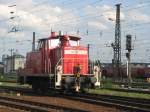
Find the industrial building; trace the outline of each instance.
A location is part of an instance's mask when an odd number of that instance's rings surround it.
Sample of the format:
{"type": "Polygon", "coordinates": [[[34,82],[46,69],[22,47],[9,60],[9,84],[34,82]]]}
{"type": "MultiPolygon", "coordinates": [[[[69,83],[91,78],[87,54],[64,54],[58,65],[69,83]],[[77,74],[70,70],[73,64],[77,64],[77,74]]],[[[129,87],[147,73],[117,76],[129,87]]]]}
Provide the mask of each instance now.
{"type": "Polygon", "coordinates": [[[4,68],[4,72],[5,74],[12,73],[16,73],[16,71],[20,68],[24,68],[25,62],[25,57],[23,55],[17,54],[13,54],[12,56],[8,56],[4,58],[3,57],[4,68]]]}

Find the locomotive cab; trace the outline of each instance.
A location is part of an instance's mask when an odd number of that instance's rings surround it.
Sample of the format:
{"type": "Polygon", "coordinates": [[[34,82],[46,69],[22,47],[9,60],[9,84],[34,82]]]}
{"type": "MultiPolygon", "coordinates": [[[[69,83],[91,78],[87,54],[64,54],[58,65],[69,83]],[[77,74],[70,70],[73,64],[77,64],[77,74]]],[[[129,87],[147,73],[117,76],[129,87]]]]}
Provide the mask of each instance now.
{"type": "MultiPolygon", "coordinates": [[[[62,36],[55,36],[51,37],[50,42],[52,39],[56,39],[59,38],[59,46],[55,46],[57,47],[51,49],[51,54],[50,52],[51,58],[52,61],[53,59],[52,65],[52,69],[56,71],[52,72],[55,74],[55,87],[58,87],[67,89],[71,89],[73,88],[77,90],[84,88],[90,85],[98,86],[100,85],[100,81],[98,76],[100,75],[100,69],[92,73],[94,74],[90,74],[89,72],[88,53],[88,48],[86,47],[80,46],[80,44],[79,43],[81,38],[74,36],[64,35],[60,35],[62,36]],[[80,71],[79,69],[80,67],[80,71]]],[[[93,65],[93,69],[94,71],[94,67],[93,65]]]]}

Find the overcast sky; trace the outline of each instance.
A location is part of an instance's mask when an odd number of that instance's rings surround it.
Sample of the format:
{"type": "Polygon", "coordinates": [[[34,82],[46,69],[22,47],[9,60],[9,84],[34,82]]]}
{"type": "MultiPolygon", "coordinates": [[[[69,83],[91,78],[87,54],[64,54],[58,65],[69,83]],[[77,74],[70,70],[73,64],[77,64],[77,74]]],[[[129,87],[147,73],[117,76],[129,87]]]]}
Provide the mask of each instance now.
{"type": "Polygon", "coordinates": [[[126,62],[125,54],[126,50],[125,49],[125,37],[127,34],[131,34],[133,38],[133,46],[134,50],[132,52],[132,62],[150,62],[150,41],[149,37],[150,21],[150,0],[54,0],[7,0],[0,0],[0,50],[1,54],[0,55],[5,54],[10,54],[10,49],[13,49],[19,53],[24,55],[31,50],[32,31],[36,31],[36,39],[48,37],[50,35],[51,29],[57,32],[60,30],[65,33],[70,34],[76,35],[79,30],[79,36],[81,36],[82,40],[81,44],[85,46],[90,43],[90,57],[94,59],[99,59],[103,62],[111,62],[113,56],[113,52],[110,46],[113,41],[114,43],[115,20],[115,16],[116,8],[115,4],[122,3],[121,8],[121,31],[122,37],[121,35],[122,41],[122,62],[126,62]],[[11,32],[14,26],[18,32],[11,32]]]}

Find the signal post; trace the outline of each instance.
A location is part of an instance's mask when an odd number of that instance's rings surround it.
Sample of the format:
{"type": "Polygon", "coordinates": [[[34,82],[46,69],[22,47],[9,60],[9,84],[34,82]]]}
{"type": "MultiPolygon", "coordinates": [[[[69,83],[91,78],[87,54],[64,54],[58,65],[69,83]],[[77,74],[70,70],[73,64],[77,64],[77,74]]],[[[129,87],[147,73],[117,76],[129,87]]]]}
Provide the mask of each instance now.
{"type": "Polygon", "coordinates": [[[131,55],[132,45],[131,47],[132,36],[131,35],[127,35],[126,38],[126,50],[128,50],[127,54],[126,52],[127,62],[127,72],[128,82],[128,86],[131,86],[132,81],[131,72],[131,68],[130,63],[131,59],[131,55]]]}

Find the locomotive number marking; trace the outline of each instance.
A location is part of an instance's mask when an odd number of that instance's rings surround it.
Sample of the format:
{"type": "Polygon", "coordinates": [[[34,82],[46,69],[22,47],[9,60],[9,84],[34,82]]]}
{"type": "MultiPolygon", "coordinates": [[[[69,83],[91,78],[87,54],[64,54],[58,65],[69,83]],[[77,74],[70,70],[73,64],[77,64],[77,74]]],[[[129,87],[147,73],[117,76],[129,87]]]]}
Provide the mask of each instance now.
{"type": "Polygon", "coordinates": [[[85,50],[66,50],[65,49],[64,54],[82,54],[86,55],[87,53],[87,51],[85,50]]]}

